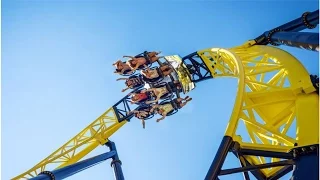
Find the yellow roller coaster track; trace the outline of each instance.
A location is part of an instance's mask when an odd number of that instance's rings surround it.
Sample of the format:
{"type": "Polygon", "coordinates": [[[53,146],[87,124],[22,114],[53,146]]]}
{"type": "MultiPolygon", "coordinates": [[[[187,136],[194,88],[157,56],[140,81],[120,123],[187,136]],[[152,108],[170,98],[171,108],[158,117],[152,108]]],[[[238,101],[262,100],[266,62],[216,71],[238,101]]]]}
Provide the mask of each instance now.
{"type": "MultiPolygon", "coordinates": [[[[233,140],[238,142],[242,148],[252,149],[267,150],[279,152],[287,152],[296,145],[301,146],[315,144],[319,144],[319,113],[318,96],[307,71],[297,59],[288,53],[280,49],[274,47],[255,45],[250,41],[241,46],[228,49],[223,49],[215,48],[202,50],[197,52],[210,71],[213,78],[222,77],[229,77],[238,78],[238,89],[235,104],[233,110],[225,135],[233,138],[233,140]],[[245,125],[250,141],[245,141],[236,133],[238,126],[242,121],[245,125]],[[292,125],[295,120],[297,129],[294,137],[287,134],[288,130],[292,125]]],[[[87,127],[61,147],[32,168],[20,175],[13,178],[13,180],[28,179],[37,176],[41,171],[57,169],[77,162],[98,146],[106,143],[109,137],[124,125],[128,121],[123,121],[119,123],[113,108],[110,108],[87,127]]],[[[264,157],[250,156],[245,157],[252,164],[262,164],[267,161],[264,157]]],[[[261,170],[267,178],[282,167],[276,167],[261,170]]],[[[272,157],[271,162],[279,161],[279,159],[272,157]]]]}
{"type": "MultiPolygon", "coordinates": [[[[235,141],[239,143],[241,148],[271,151],[276,152],[289,152],[293,147],[319,144],[319,97],[310,79],[310,76],[302,64],[294,57],[290,54],[278,48],[268,46],[252,45],[255,43],[250,41],[241,46],[229,49],[223,49],[215,48],[198,51],[198,54],[209,69],[213,77],[233,77],[238,78],[238,89],[232,114],[224,136],[230,136],[235,141]],[[241,136],[236,134],[237,128],[240,122],[243,122],[251,141],[247,142],[242,140],[241,136]],[[293,137],[287,134],[288,130],[292,125],[296,120],[296,132],[293,137]]],[[[245,156],[250,163],[256,165],[266,163],[266,158],[254,156],[245,156]]],[[[276,167],[274,168],[262,169],[262,173],[268,178],[282,167],[276,167]]],[[[272,163],[280,160],[276,158],[271,158],[272,163]]]]}

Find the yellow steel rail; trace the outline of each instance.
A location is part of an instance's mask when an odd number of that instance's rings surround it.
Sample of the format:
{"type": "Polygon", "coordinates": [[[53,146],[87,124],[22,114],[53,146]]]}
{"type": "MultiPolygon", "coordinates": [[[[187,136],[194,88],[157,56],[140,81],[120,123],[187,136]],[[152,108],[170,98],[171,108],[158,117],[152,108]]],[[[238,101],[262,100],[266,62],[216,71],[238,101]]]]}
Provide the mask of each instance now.
{"type": "MultiPolygon", "coordinates": [[[[225,135],[231,137],[240,144],[241,148],[245,148],[274,151],[279,152],[287,152],[294,147],[294,145],[302,146],[314,144],[319,144],[319,104],[318,96],[307,71],[297,59],[288,53],[280,49],[274,47],[253,45],[252,40],[241,46],[229,49],[221,49],[215,48],[198,51],[198,54],[202,59],[210,71],[213,77],[233,77],[238,78],[238,89],[235,103],[229,123],[226,129],[225,135]],[[250,141],[246,142],[236,133],[240,123],[243,123],[250,141]],[[288,129],[292,127],[294,120],[297,128],[295,134],[288,134],[288,129]]],[[[263,157],[245,156],[251,164],[259,164],[266,163],[267,159],[263,157]]],[[[277,167],[262,170],[266,177],[270,176],[282,167],[277,167]]],[[[272,158],[271,162],[280,161],[276,158],[272,158]]]]}
{"type": "Polygon", "coordinates": [[[46,158],[40,162],[32,168],[25,172],[13,178],[13,180],[28,179],[37,176],[41,172],[53,168],[59,168],[78,162],[82,158],[93,150],[99,145],[103,145],[107,142],[109,137],[124,125],[128,121],[123,121],[119,124],[114,111],[113,108],[109,108],[109,109],[78,134],[46,158]]]}

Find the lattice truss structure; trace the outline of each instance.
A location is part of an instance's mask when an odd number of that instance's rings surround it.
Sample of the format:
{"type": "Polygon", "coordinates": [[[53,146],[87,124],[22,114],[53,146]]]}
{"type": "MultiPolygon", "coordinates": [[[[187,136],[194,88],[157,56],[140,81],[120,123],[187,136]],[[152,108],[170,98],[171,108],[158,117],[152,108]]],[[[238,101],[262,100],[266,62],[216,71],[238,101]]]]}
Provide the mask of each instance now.
{"type": "MultiPolygon", "coordinates": [[[[277,152],[288,152],[297,145],[305,145],[309,142],[318,142],[318,136],[316,135],[312,138],[304,132],[298,132],[296,127],[304,126],[305,122],[297,117],[297,105],[298,95],[312,93],[316,90],[311,83],[309,75],[302,65],[292,56],[288,53],[276,48],[264,46],[252,46],[248,43],[242,46],[226,50],[216,48],[199,51],[192,58],[196,59],[199,58],[204,61],[213,78],[222,77],[233,77],[239,79],[237,98],[234,107],[232,115],[226,131],[226,136],[231,136],[233,140],[240,144],[240,148],[254,149],[277,152]],[[237,134],[241,125],[242,125],[247,133],[237,134]]],[[[267,158],[260,156],[244,156],[249,163],[255,165],[259,165],[267,163],[280,161],[282,159],[276,158],[267,158]]],[[[274,167],[272,168],[266,168],[261,170],[265,177],[269,177],[284,167],[274,167]]]]}
{"type": "Polygon", "coordinates": [[[36,176],[43,171],[48,170],[56,169],[70,165],[77,162],[93,150],[99,145],[103,145],[107,142],[109,137],[125,124],[128,121],[123,121],[119,124],[117,119],[113,108],[110,108],[77,135],[71,139],[65,144],[35,166],[24,173],[14,178],[14,180],[29,179],[36,176]]]}

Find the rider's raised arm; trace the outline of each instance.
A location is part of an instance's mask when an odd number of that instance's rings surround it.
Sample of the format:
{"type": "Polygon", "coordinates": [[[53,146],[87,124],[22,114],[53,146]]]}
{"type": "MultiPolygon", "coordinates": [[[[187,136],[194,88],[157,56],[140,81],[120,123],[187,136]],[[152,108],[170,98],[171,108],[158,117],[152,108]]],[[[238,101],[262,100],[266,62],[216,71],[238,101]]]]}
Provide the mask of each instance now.
{"type": "Polygon", "coordinates": [[[139,113],[139,111],[135,110],[131,110],[133,111],[128,112],[128,114],[137,113],[139,113]]]}
{"type": "Polygon", "coordinates": [[[116,79],[116,81],[123,80],[127,80],[129,78],[120,78],[116,79]]]}
{"type": "Polygon", "coordinates": [[[125,56],[127,55],[123,56],[123,58],[127,57],[133,59],[135,57],[131,56],[125,56]]]}
{"type": "Polygon", "coordinates": [[[161,121],[161,120],[165,119],[165,118],[167,114],[165,111],[163,114],[162,112],[162,117],[158,119],[157,118],[157,122],[161,121]]]}
{"type": "Polygon", "coordinates": [[[126,88],[121,91],[124,92],[129,89],[131,88],[129,87],[126,88]]]}
{"type": "Polygon", "coordinates": [[[143,91],[147,92],[152,92],[156,89],[154,88],[150,88],[143,91]]]}

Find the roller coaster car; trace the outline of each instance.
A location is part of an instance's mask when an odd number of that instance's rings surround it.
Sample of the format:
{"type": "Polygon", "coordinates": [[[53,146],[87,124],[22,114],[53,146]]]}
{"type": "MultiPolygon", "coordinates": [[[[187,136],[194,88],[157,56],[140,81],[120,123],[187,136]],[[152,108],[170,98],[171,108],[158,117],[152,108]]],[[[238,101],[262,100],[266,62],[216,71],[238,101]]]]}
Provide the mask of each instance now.
{"type": "Polygon", "coordinates": [[[165,56],[164,59],[174,68],[177,75],[177,78],[182,86],[182,91],[184,94],[194,89],[195,87],[195,85],[193,81],[192,80],[192,76],[193,74],[197,74],[197,69],[194,68],[197,68],[190,64],[185,64],[182,60],[182,58],[178,55],[173,55],[171,56],[165,56]]]}
{"type": "Polygon", "coordinates": [[[139,111],[149,112],[148,113],[148,115],[143,117],[143,118],[137,116],[137,114],[134,115],[135,117],[139,119],[143,119],[145,120],[150,119],[154,117],[154,113],[152,112],[150,112],[150,111],[152,107],[149,105],[141,105],[134,110],[139,111]]]}

